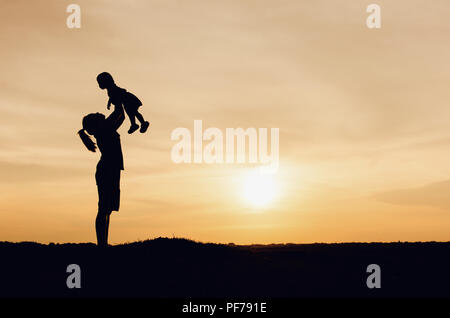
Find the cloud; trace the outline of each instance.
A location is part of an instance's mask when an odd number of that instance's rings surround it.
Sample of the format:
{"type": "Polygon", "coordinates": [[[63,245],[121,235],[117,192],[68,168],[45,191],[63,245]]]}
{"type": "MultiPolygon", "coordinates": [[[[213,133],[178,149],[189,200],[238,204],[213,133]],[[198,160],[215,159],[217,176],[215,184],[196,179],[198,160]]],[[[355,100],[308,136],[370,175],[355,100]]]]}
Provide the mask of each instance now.
{"type": "Polygon", "coordinates": [[[58,180],[62,180],[66,181],[70,179],[78,178],[87,173],[85,168],[75,168],[61,165],[52,167],[53,166],[30,163],[16,163],[0,161],[0,177],[1,183],[10,184],[10,183],[33,182],[42,182],[58,180]]]}
{"type": "Polygon", "coordinates": [[[432,206],[450,210],[450,180],[446,180],[425,185],[421,187],[401,189],[379,193],[375,195],[375,198],[381,201],[397,205],[416,206],[432,206]]]}

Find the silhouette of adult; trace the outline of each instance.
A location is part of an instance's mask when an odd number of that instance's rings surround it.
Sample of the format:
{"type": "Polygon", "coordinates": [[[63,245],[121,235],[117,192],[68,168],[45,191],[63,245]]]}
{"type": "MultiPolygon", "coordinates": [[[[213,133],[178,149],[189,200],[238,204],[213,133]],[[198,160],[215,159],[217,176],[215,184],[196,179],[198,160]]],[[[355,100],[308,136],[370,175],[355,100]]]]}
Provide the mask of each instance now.
{"type": "Polygon", "coordinates": [[[89,114],[83,118],[82,123],[83,128],[78,133],[82,141],[88,150],[95,152],[97,147],[101,151],[101,156],[97,166],[95,175],[98,192],[98,211],[95,224],[98,246],[107,246],[110,218],[112,211],[118,211],[120,203],[120,178],[121,170],[124,170],[122,150],[121,147],[120,136],[117,130],[123,122],[125,118],[123,104],[114,105],[114,111],[106,118],[102,113],[93,113],[89,114]],[[96,138],[96,143],[91,139],[90,135],[96,138]]]}

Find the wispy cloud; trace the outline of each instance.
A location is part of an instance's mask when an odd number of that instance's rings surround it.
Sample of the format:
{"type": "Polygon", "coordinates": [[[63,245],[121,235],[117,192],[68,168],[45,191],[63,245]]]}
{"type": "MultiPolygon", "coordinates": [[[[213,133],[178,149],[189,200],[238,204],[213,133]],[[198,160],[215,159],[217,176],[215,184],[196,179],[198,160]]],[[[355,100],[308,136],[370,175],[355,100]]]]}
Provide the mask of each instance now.
{"type": "MultiPolygon", "coordinates": [[[[394,190],[379,193],[374,196],[377,199],[384,202],[397,205],[410,206],[427,206],[438,207],[443,209],[450,210],[450,180],[446,180],[444,181],[436,182],[419,187],[410,188],[394,190]]],[[[423,218],[427,218],[425,214],[423,218]]]]}

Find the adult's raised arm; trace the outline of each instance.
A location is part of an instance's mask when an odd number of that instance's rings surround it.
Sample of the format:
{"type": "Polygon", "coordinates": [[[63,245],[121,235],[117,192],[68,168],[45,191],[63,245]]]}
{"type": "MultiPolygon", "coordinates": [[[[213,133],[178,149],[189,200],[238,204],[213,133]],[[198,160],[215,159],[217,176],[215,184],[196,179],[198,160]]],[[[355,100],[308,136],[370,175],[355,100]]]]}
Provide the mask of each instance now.
{"type": "Polygon", "coordinates": [[[123,122],[125,118],[123,105],[120,103],[121,104],[114,105],[114,110],[106,119],[107,123],[112,129],[116,130],[120,127],[123,122]]]}

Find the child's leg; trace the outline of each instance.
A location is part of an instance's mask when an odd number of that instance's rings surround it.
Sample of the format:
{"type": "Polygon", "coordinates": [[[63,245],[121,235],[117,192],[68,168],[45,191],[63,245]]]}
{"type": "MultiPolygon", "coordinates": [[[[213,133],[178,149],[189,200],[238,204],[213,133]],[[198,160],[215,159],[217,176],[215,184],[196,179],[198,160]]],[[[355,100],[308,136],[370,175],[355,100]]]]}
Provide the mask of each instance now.
{"type": "Polygon", "coordinates": [[[131,126],[135,126],[136,124],[136,119],[135,121],[136,116],[136,112],[131,109],[130,109],[126,107],[125,106],[125,110],[129,118],[131,125],[131,126]]]}
{"type": "Polygon", "coordinates": [[[129,135],[130,134],[137,130],[139,127],[136,123],[136,119],[135,121],[136,116],[136,112],[129,108],[125,107],[125,110],[129,118],[131,125],[128,131],[129,135]]]}
{"type": "Polygon", "coordinates": [[[136,115],[135,113],[136,118],[140,121],[141,125],[140,133],[145,133],[147,130],[149,126],[149,122],[147,121],[145,121],[144,117],[136,109],[136,115]]]}
{"type": "Polygon", "coordinates": [[[144,119],[142,114],[140,114],[138,110],[136,110],[135,117],[139,120],[141,124],[144,124],[145,123],[145,119],[144,119]]]}

